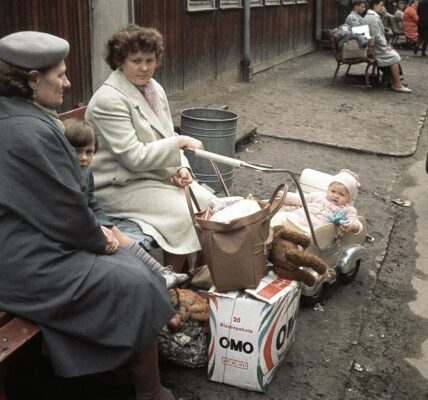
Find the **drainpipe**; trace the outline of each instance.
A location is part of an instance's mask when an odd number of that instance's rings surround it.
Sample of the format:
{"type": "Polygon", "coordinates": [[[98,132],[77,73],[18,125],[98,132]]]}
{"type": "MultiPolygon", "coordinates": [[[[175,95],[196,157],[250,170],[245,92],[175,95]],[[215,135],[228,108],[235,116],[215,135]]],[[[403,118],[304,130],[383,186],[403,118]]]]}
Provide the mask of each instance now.
{"type": "Polygon", "coordinates": [[[322,0],[316,0],[316,3],[315,8],[316,6],[315,15],[316,20],[315,29],[315,38],[318,44],[319,43],[321,42],[322,30],[322,14],[323,10],[322,5],[322,0]]]}
{"type": "Polygon", "coordinates": [[[243,74],[243,80],[246,82],[250,82],[252,75],[251,59],[250,50],[250,0],[244,0],[244,30],[243,34],[244,38],[244,54],[242,62],[243,74]]]}
{"type": "Polygon", "coordinates": [[[128,0],[128,19],[129,23],[134,24],[135,22],[134,2],[134,1],[135,0],[128,0]]]}

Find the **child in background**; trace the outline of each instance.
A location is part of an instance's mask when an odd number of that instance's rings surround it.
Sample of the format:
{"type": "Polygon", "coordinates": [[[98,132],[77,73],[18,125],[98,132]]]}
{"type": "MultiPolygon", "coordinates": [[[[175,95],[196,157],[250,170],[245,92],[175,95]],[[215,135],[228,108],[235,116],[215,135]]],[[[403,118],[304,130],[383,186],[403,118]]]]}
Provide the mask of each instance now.
{"type": "MultiPolygon", "coordinates": [[[[353,172],[347,169],[342,169],[339,173],[332,177],[327,192],[315,192],[305,195],[305,198],[314,229],[327,223],[332,222],[336,224],[339,232],[350,232],[356,234],[360,233],[363,227],[357,216],[357,211],[351,204],[356,196],[358,189],[360,185],[358,176],[353,172]]],[[[309,224],[303,206],[302,201],[298,193],[288,193],[284,201],[284,205],[289,206],[297,206],[297,209],[290,211],[280,211],[271,219],[271,226],[286,225],[288,221],[293,225],[310,234],[309,224]]]]}
{"type": "Polygon", "coordinates": [[[65,135],[70,144],[74,147],[80,164],[82,175],[82,191],[87,195],[88,201],[88,206],[94,213],[104,232],[108,235],[108,229],[112,232],[115,239],[110,246],[110,253],[114,253],[118,247],[127,249],[142,259],[145,265],[155,272],[159,273],[165,278],[167,287],[170,288],[187,280],[190,277],[186,274],[175,273],[170,267],[164,267],[152,257],[136,242],[131,239],[113,224],[106,215],[103,209],[97,202],[94,192],[94,180],[93,175],[89,168],[91,164],[98,147],[98,141],[93,129],[88,123],[83,120],[75,118],[71,118],[63,121],[65,128],[65,135]]]}

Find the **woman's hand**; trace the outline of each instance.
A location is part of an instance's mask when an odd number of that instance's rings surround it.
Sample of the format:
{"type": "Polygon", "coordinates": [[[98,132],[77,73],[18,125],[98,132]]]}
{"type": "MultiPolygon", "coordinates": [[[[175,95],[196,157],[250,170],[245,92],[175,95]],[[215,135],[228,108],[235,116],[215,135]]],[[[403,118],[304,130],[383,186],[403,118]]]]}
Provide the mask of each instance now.
{"type": "Polygon", "coordinates": [[[203,150],[204,148],[203,143],[200,141],[194,138],[184,135],[179,135],[178,138],[178,144],[180,149],[184,149],[188,148],[195,149],[199,149],[203,150]]]}
{"type": "Polygon", "coordinates": [[[104,250],[106,255],[107,254],[112,254],[116,252],[119,246],[119,242],[118,241],[115,237],[113,231],[107,228],[108,227],[101,226],[101,228],[106,238],[107,242],[107,244],[104,250]]]}
{"type": "Polygon", "coordinates": [[[189,185],[193,182],[193,178],[191,173],[188,168],[182,166],[172,178],[172,180],[173,184],[179,187],[184,187],[189,185]]]}

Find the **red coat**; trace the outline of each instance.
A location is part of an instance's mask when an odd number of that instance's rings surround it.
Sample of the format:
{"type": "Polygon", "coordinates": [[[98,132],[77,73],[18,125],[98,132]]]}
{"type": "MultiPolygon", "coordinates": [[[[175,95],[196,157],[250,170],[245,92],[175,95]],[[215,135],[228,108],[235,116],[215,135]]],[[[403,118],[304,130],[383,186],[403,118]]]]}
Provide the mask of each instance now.
{"type": "Polygon", "coordinates": [[[406,8],[404,12],[403,21],[403,31],[406,37],[412,42],[416,43],[418,40],[418,19],[419,19],[415,5],[411,5],[406,8]]]}

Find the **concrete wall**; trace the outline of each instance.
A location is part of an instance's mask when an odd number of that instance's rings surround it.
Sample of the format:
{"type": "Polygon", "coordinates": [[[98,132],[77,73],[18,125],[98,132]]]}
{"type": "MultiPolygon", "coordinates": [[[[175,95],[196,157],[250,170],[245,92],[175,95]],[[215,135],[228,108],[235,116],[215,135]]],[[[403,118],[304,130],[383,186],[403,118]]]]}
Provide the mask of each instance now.
{"type": "Polygon", "coordinates": [[[94,92],[104,81],[111,71],[111,70],[104,60],[105,44],[112,34],[133,21],[133,0],[92,0],[92,56],[93,60],[92,67],[92,88],[94,92]]]}

